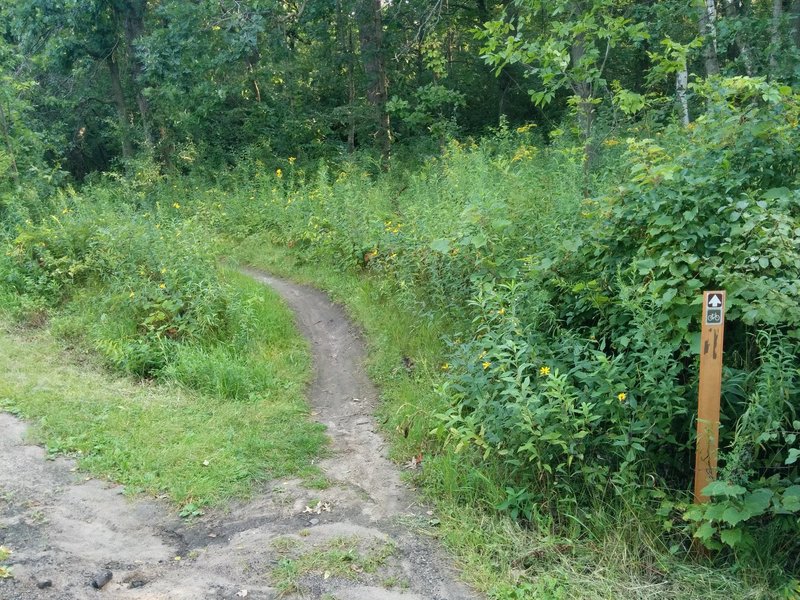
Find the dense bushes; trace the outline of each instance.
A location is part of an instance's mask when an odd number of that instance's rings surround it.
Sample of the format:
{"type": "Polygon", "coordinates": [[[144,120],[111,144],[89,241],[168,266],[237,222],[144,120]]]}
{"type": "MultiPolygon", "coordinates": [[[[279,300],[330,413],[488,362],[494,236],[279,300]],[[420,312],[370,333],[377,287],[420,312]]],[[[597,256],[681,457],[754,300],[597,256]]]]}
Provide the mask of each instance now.
{"type": "Polygon", "coordinates": [[[96,350],[115,368],[142,377],[170,377],[196,388],[230,398],[244,398],[271,385],[273,378],[268,365],[248,355],[256,326],[270,322],[270,315],[260,314],[256,301],[222,279],[216,264],[216,244],[190,219],[180,219],[181,204],[176,199],[167,205],[153,204],[150,209],[138,209],[119,199],[117,187],[96,186],[83,194],[64,197],[61,209],[43,220],[20,225],[0,265],[4,292],[14,291],[12,310],[25,318],[36,320],[54,308],[52,328],[67,338],[79,339],[96,350]]]}

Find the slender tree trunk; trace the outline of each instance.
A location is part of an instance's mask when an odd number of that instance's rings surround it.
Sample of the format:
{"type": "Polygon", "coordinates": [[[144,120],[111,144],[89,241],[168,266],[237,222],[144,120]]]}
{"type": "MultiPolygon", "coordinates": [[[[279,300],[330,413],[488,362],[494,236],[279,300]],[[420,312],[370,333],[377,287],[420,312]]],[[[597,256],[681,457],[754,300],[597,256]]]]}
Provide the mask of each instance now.
{"type": "Polygon", "coordinates": [[[347,95],[347,145],[348,153],[353,153],[355,149],[355,105],[356,101],[355,68],[354,62],[355,50],[351,13],[352,11],[351,4],[342,0],[336,0],[336,34],[338,45],[339,58],[336,62],[337,68],[346,71],[347,95]]]}
{"type": "Polygon", "coordinates": [[[707,76],[711,76],[719,74],[720,70],[717,54],[717,37],[716,22],[717,18],[715,0],[703,0],[703,5],[700,11],[699,26],[700,34],[705,37],[705,41],[703,49],[704,62],[707,76]]]}
{"type": "Polygon", "coordinates": [[[125,0],[124,5],[124,27],[131,82],[135,91],[135,97],[141,120],[144,137],[148,145],[152,147],[154,141],[151,130],[149,103],[142,92],[140,80],[143,70],[135,44],[144,31],[144,16],[147,4],[146,0],[125,0]]]}
{"type": "MultiPolygon", "coordinates": [[[[754,69],[751,50],[747,41],[739,31],[736,36],[735,41],[744,65],[746,74],[749,76],[754,76],[754,69]]],[[[723,3],[726,17],[732,21],[734,21],[739,18],[740,14],[736,0],[723,0],[723,3]]]]}
{"type": "Polygon", "coordinates": [[[771,36],[770,51],[769,60],[770,76],[775,77],[778,70],[778,54],[781,48],[781,23],[783,15],[783,4],[782,0],[773,0],[772,7],[771,36]]]}
{"type": "MultiPolygon", "coordinates": [[[[584,144],[584,193],[587,197],[590,193],[589,186],[589,179],[595,156],[595,150],[592,138],[595,115],[595,105],[593,101],[593,86],[590,81],[572,83],[572,89],[579,99],[577,104],[578,112],[578,119],[584,144]]],[[[573,67],[579,63],[585,52],[585,48],[582,37],[578,36],[573,43],[570,50],[570,56],[573,67]]]]}
{"type": "Polygon", "coordinates": [[[687,97],[688,77],[688,73],[685,61],[682,68],[676,73],[676,94],[681,110],[681,119],[684,126],[688,126],[690,123],[690,116],[687,97]]]}
{"type": "Polygon", "coordinates": [[[106,59],[106,63],[108,67],[110,76],[112,96],[117,110],[117,113],[122,154],[123,158],[128,159],[133,158],[133,149],[130,136],[128,111],[120,76],[119,68],[112,52],[106,59]]]}
{"type": "Polygon", "coordinates": [[[793,43],[798,48],[800,48],[800,0],[792,0],[790,7],[790,17],[792,36],[793,43]]]}
{"type": "Polygon", "coordinates": [[[0,102],[0,127],[2,130],[5,144],[10,157],[10,163],[12,175],[15,183],[19,183],[19,174],[9,130],[10,128],[7,116],[6,117],[5,109],[0,102]]]}
{"type": "Polygon", "coordinates": [[[362,59],[367,81],[367,97],[374,110],[376,123],[375,140],[382,157],[382,166],[384,170],[388,168],[391,146],[391,138],[390,119],[386,107],[388,96],[387,82],[382,47],[382,25],[381,0],[360,0],[359,14],[360,18],[359,31],[362,59]]]}

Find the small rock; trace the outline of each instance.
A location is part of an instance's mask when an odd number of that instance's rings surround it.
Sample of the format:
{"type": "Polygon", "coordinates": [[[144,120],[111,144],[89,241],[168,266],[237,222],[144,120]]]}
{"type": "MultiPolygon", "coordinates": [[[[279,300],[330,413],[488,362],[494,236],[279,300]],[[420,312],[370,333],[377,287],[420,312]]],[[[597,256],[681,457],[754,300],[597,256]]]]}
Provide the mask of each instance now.
{"type": "Polygon", "coordinates": [[[48,579],[41,579],[36,581],[36,585],[38,589],[44,589],[52,587],[52,580],[48,579]]]}
{"type": "Polygon", "coordinates": [[[147,582],[143,580],[132,580],[130,584],[129,588],[140,588],[145,586],[147,582]]]}
{"type": "Polygon", "coordinates": [[[312,526],[315,525],[319,524],[320,520],[316,518],[312,518],[309,522],[312,526]]]}
{"type": "Polygon", "coordinates": [[[91,586],[96,589],[101,589],[112,579],[113,575],[111,571],[107,570],[97,574],[91,581],[91,586]]]}

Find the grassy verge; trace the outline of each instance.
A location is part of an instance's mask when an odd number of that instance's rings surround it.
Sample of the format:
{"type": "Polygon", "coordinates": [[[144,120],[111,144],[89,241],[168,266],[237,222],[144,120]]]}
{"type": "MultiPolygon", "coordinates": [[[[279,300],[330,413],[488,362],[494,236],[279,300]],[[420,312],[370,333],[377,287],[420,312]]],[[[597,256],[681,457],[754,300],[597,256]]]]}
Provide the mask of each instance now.
{"type": "Polygon", "coordinates": [[[228,272],[224,277],[250,309],[252,334],[245,347],[212,349],[182,345],[178,350],[181,354],[172,364],[176,373],[164,377],[162,384],[111,375],[94,355],[66,349],[65,341],[91,315],[91,297],[78,298],[66,312],[57,313],[52,326],[60,335],[55,338],[49,330],[17,329],[0,326],[0,407],[35,423],[34,436],[51,452],[77,456],[80,466],[93,474],[122,483],[132,492],[166,494],[181,506],[184,515],[235,496],[246,496],[258,482],[273,477],[302,476],[312,480],[318,475],[310,460],[318,455],[325,441],[322,426],[308,422],[304,390],[311,365],[306,345],[294,328],[291,314],[275,294],[244,277],[228,272]],[[230,392],[247,382],[247,395],[230,392]],[[241,372],[251,369],[259,376],[252,377],[241,372]]]}
{"type": "Polygon", "coordinates": [[[377,278],[339,272],[321,265],[300,260],[289,250],[271,245],[265,236],[252,236],[231,252],[235,260],[326,289],[334,299],[345,305],[354,319],[363,326],[369,345],[369,371],[382,390],[381,416],[393,444],[393,456],[399,463],[423,453],[423,468],[413,476],[427,498],[436,504],[437,518],[425,532],[440,537],[458,558],[465,580],[495,600],[514,600],[526,598],[696,598],[701,593],[706,598],[771,598],[767,574],[750,571],[739,573],[682,554],[672,555],[659,538],[660,519],[639,507],[599,507],[591,527],[576,522],[572,532],[548,528],[546,515],[526,528],[496,510],[507,496],[496,473],[484,472],[479,459],[445,448],[429,433],[438,424],[434,415],[445,408],[436,388],[442,383],[443,335],[452,333],[448,324],[432,317],[423,320],[400,307],[377,278]]]}

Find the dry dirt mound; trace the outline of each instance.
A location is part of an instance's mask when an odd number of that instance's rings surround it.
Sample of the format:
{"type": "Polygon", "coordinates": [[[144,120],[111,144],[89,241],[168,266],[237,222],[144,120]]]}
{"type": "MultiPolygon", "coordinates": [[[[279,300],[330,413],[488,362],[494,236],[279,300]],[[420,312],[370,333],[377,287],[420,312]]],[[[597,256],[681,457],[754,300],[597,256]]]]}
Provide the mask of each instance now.
{"type": "Polygon", "coordinates": [[[68,459],[46,460],[43,449],[25,443],[25,425],[6,413],[0,416],[0,545],[12,548],[13,579],[0,579],[0,600],[42,599],[75,600],[98,597],[128,599],[283,598],[323,598],[327,600],[465,600],[478,597],[456,581],[446,559],[433,541],[419,533],[431,518],[401,482],[396,468],[387,459],[372,414],[377,394],[363,370],[364,344],[342,310],[317,291],[250,270],[246,273],[279,291],[296,314],[299,326],[312,345],[316,376],[308,396],[318,419],[328,427],[333,455],[321,464],[332,485],[324,491],[307,490],[294,481],[274,481],[255,499],[211,512],[191,523],[181,521],[167,504],[153,500],[127,500],[119,487],[81,477],[68,459]],[[100,591],[91,587],[92,580],[109,570],[114,576],[100,591]]]}

